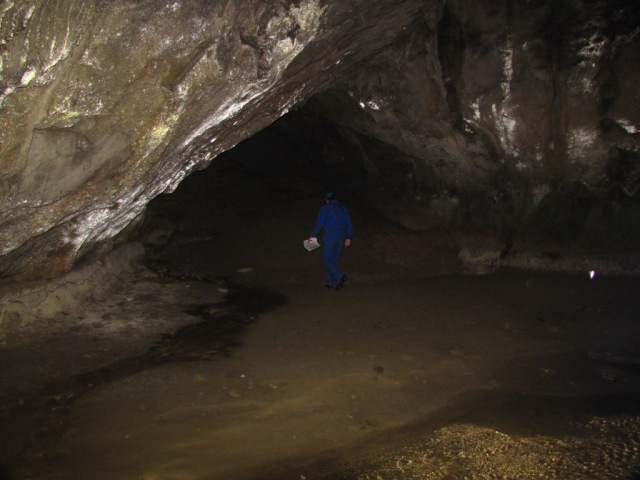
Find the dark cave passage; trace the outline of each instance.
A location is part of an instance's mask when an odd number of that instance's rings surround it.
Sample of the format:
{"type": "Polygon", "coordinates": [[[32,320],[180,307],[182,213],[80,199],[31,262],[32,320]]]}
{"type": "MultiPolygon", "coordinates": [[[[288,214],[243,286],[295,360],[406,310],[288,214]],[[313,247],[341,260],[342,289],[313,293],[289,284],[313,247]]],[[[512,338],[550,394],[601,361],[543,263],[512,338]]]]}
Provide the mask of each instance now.
{"type": "MultiPolygon", "coordinates": [[[[308,233],[325,191],[334,191],[346,205],[356,209],[358,238],[363,239],[367,258],[359,258],[359,269],[377,271],[404,266],[424,274],[463,271],[474,273],[494,271],[501,266],[541,270],[582,271],[594,268],[607,273],[633,273],[640,268],[636,245],[640,194],[635,187],[635,156],[621,151],[606,169],[612,183],[608,190],[594,190],[580,181],[560,181],[535,187],[497,157],[487,168],[492,174],[468,173],[467,181],[478,184],[465,190],[459,182],[446,178],[447,165],[441,160],[415,157],[415,145],[402,148],[390,137],[384,138],[379,129],[365,135],[372,108],[351,97],[347,90],[332,89],[316,96],[236,146],[214,158],[206,169],[192,173],[171,193],[158,196],[146,208],[144,223],[135,236],[147,246],[151,260],[173,263],[172,269],[187,273],[189,263],[205,270],[207,275],[230,274],[236,269],[267,263],[274,267],[280,257],[283,272],[290,266],[293,278],[303,277],[299,270],[310,266],[291,252],[308,233]],[[239,254],[247,265],[229,265],[226,247],[239,254]],[[262,216],[260,226],[253,221],[262,216]],[[197,256],[190,260],[187,251],[197,256]]],[[[454,30],[444,35],[448,42],[455,46],[455,25],[446,23],[441,28],[454,30]]],[[[479,142],[477,156],[482,159],[485,146],[479,142]]]]}
{"type": "Polygon", "coordinates": [[[365,137],[329,121],[314,110],[320,108],[312,101],[312,105],[290,113],[262,131],[216,158],[209,167],[186,178],[173,193],[162,195],[148,205],[144,223],[136,235],[145,243],[151,266],[174,275],[230,276],[243,269],[251,269],[253,278],[267,271],[286,282],[303,282],[314,276],[318,261],[302,249],[301,243],[310,233],[325,192],[332,191],[353,212],[358,248],[351,249],[348,260],[357,278],[368,283],[377,279],[435,275],[459,270],[456,246],[450,242],[450,228],[409,229],[394,218],[400,204],[406,205],[412,195],[427,195],[428,184],[417,178],[417,172],[407,155],[371,137],[365,137]]]}

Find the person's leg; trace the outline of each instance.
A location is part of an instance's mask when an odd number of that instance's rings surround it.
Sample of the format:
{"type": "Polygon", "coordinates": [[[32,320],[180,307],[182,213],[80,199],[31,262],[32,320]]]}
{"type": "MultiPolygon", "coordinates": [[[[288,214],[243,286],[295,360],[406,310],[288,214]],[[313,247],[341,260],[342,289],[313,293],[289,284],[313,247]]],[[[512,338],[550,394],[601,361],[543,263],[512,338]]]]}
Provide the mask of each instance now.
{"type": "Polygon", "coordinates": [[[337,264],[340,259],[343,245],[339,243],[325,243],[323,246],[323,264],[327,272],[326,285],[332,287],[339,282],[343,275],[343,274],[339,269],[337,264]]]}

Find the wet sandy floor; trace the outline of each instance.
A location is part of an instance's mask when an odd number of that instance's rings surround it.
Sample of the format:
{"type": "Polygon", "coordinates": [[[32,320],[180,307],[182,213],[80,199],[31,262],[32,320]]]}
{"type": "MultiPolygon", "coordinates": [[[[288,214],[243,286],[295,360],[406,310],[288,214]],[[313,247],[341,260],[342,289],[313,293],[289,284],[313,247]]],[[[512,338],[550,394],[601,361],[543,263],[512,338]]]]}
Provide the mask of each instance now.
{"type": "Polygon", "coordinates": [[[73,330],[60,330],[33,343],[6,345],[2,352],[2,459],[7,479],[321,479],[578,478],[637,478],[640,454],[640,278],[501,271],[487,276],[450,275],[387,281],[356,273],[341,292],[326,291],[316,282],[284,282],[269,284],[248,272],[232,280],[165,279],[148,275],[101,305],[88,306],[73,330]]]}

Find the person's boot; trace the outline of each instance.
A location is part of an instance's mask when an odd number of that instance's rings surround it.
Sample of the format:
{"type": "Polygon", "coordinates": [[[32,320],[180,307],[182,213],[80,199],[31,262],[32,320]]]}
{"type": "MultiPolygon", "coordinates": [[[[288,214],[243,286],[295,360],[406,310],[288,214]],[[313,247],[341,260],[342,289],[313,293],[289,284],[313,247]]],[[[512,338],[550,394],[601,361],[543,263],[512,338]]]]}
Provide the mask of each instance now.
{"type": "Polygon", "coordinates": [[[347,279],[347,275],[345,274],[344,273],[342,277],[340,280],[335,287],[335,288],[337,291],[341,290],[345,283],[347,279]]]}

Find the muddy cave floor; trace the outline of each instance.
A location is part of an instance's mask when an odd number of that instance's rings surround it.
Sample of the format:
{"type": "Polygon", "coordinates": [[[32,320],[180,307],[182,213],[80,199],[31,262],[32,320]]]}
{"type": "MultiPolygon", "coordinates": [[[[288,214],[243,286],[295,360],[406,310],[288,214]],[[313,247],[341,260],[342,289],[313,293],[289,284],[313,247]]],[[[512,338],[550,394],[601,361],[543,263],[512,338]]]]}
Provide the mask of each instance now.
{"type": "MultiPolygon", "coordinates": [[[[594,478],[640,478],[640,279],[636,276],[598,276],[501,270],[489,275],[462,275],[456,272],[454,254],[446,249],[399,254],[416,239],[377,226],[346,252],[342,264],[350,277],[342,292],[324,290],[319,254],[302,250],[305,222],[301,231],[292,233],[290,244],[276,246],[244,227],[226,234],[177,242],[152,256],[154,270],[139,265],[129,282],[105,299],[50,321],[28,336],[7,340],[1,351],[1,479],[176,479],[305,479],[594,478]]],[[[262,222],[275,222],[263,214],[255,222],[256,233],[262,222]]]]}

